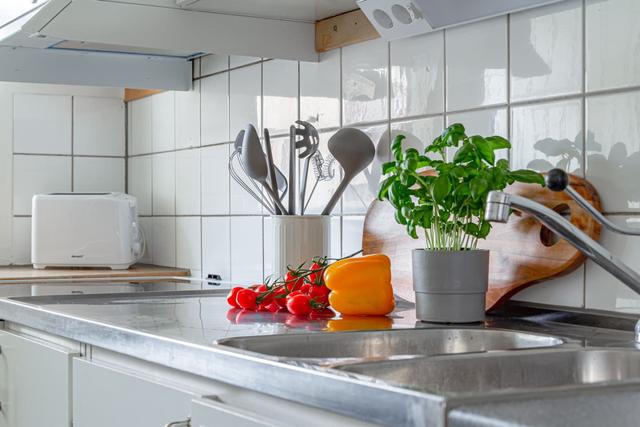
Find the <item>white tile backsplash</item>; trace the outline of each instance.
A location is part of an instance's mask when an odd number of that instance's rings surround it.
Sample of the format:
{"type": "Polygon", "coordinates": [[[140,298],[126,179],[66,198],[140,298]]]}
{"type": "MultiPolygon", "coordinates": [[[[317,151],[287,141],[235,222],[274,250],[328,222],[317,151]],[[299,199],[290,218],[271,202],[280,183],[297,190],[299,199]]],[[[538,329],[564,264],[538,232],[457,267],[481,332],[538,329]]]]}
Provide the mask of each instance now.
{"type": "Polygon", "coordinates": [[[176,171],[175,160],[176,155],[174,151],[166,153],[154,154],[152,157],[152,194],[153,208],[152,210],[154,215],[175,215],[175,186],[176,182],[175,175],[176,171]]]}
{"type": "Polygon", "coordinates": [[[177,149],[200,146],[200,122],[201,124],[200,114],[201,110],[200,89],[201,81],[194,81],[191,91],[185,91],[175,92],[175,145],[177,149]]]}
{"type": "Polygon", "coordinates": [[[13,105],[13,145],[15,153],[56,154],[71,154],[72,124],[72,97],[61,95],[27,94],[15,94],[13,105]]]}
{"type": "Polygon", "coordinates": [[[345,47],[342,51],[342,86],[343,108],[343,124],[349,124],[382,120],[388,117],[389,100],[388,91],[388,44],[381,39],[377,39],[345,47]]]}
{"type": "Polygon", "coordinates": [[[586,110],[587,141],[586,142],[587,157],[586,178],[599,190],[605,211],[612,212],[640,212],[640,186],[637,185],[640,168],[640,91],[624,93],[591,97],[587,99],[586,110]]]}
{"type": "Polygon", "coordinates": [[[200,149],[176,151],[175,155],[176,172],[175,173],[175,199],[176,205],[175,209],[176,215],[199,215],[201,211],[200,201],[201,195],[201,188],[200,153],[200,149]]]}
{"type": "Polygon", "coordinates": [[[339,49],[320,54],[320,62],[300,62],[300,119],[309,122],[318,129],[332,128],[340,126],[340,61],[341,55],[339,49]]]}
{"type": "Polygon", "coordinates": [[[451,111],[503,103],[507,102],[507,18],[503,16],[462,26],[451,28],[445,34],[447,57],[446,69],[447,75],[447,109],[451,111]]]}
{"type": "Polygon", "coordinates": [[[26,265],[31,264],[31,217],[14,217],[12,227],[12,256],[11,263],[18,265],[26,265]]]}
{"type": "Polygon", "coordinates": [[[198,215],[193,217],[176,217],[176,266],[180,268],[185,268],[198,272],[201,268],[201,219],[198,215]]]}
{"type": "Polygon", "coordinates": [[[290,125],[298,119],[298,61],[276,60],[268,61],[263,64],[263,81],[264,127],[268,129],[271,135],[288,134],[290,125]]]}
{"type": "Polygon", "coordinates": [[[103,156],[116,156],[125,157],[125,106],[122,99],[114,98],[107,98],[75,96],[73,100],[73,154],[78,155],[103,156]]]}
{"type": "Polygon", "coordinates": [[[391,86],[391,118],[404,117],[443,112],[444,102],[444,31],[439,31],[415,37],[395,41],[390,44],[390,58],[391,68],[390,72],[391,86]]]}
{"type": "Polygon", "coordinates": [[[582,89],[583,70],[582,57],[582,0],[570,0],[544,7],[525,11],[512,15],[510,24],[511,100],[516,101],[538,98],[579,93],[582,89]]]}
{"type": "Polygon", "coordinates": [[[58,156],[14,155],[13,160],[13,215],[31,215],[32,199],[33,195],[38,194],[54,192],[67,192],[71,191],[71,172],[72,166],[71,157],[58,156]]]}
{"type": "Polygon", "coordinates": [[[586,0],[586,88],[590,91],[640,85],[640,63],[637,52],[640,47],[640,2],[633,0],[586,0]]]}
{"type": "Polygon", "coordinates": [[[173,150],[176,146],[175,139],[175,92],[164,92],[151,97],[152,121],[152,146],[153,152],[157,152],[173,150]]]}
{"type": "MultiPolygon", "coordinates": [[[[175,93],[175,166],[171,168],[172,157],[137,155],[152,152],[151,135],[159,133],[152,124],[152,97],[129,104],[129,191],[141,198],[141,210],[156,216],[142,218],[142,227],[152,228],[149,260],[189,266],[195,274],[220,274],[224,280],[245,284],[256,282],[269,273],[271,264],[270,221],[266,211],[229,178],[227,166],[231,139],[250,122],[262,132],[261,123],[281,134],[298,115],[320,129],[322,156],[327,157],[327,140],[339,126],[353,125],[367,131],[378,146],[375,165],[355,178],[332,216],[332,257],[339,257],[361,249],[365,209],[376,195],[381,163],[389,158],[389,141],[400,132],[407,135],[405,146],[421,148],[440,134],[447,123],[463,122],[469,134],[498,135],[510,138],[514,148],[501,154],[516,168],[527,167],[543,170],[558,166],[589,178],[599,190],[605,210],[617,221],[639,222],[640,196],[633,189],[639,168],[634,167],[640,140],[638,76],[635,55],[638,27],[633,12],[638,6],[632,0],[585,0],[586,13],[580,0],[568,0],[557,4],[389,43],[377,39],[321,54],[319,64],[214,55],[201,59],[198,69],[206,76],[200,80],[200,172],[183,148],[197,145],[180,143],[180,94],[175,93]],[[192,213],[199,202],[200,212],[192,213]],[[200,240],[202,258],[198,260],[200,240]]],[[[566,276],[532,286],[513,298],[542,303],[627,311],[639,309],[640,300],[591,263],[566,276]]],[[[602,242],[633,264],[639,251],[632,239],[603,233],[602,242]]],[[[318,212],[324,205],[341,178],[340,165],[335,165],[335,180],[319,184],[308,212],[318,212]]],[[[275,164],[286,171],[288,137],[275,135],[272,141],[275,164]]],[[[313,187],[315,175],[310,171],[307,195],[313,187]]],[[[198,123],[197,113],[187,117],[198,123]]]]}
{"type": "Polygon", "coordinates": [[[205,78],[201,80],[201,105],[202,117],[201,122],[202,144],[205,145],[230,141],[229,126],[229,73],[224,73],[205,78]]]}
{"type": "Polygon", "coordinates": [[[78,192],[125,192],[125,158],[80,157],[73,158],[73,191],[78,192]]]}

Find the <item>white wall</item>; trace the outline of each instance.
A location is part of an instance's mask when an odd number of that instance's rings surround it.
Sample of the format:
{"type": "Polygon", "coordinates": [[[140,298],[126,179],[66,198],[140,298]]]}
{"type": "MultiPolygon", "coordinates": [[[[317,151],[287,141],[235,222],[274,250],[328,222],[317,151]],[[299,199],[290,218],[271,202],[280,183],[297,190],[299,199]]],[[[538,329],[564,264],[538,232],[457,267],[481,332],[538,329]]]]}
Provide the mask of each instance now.
{"type": "MultiPolygon", "coordinates": [[[[375,40],[323,54],[319,64],[220,56],[204,57],[192,93],[170,93],[131,103],[129,187],[142,201],[145,225],[153,243],[147,258],[157,263],[191,268],[197,272],[222,274],[225,279],[248,282],[258,280],[270,269],[269,217],[227,175],[226,162],[234,135],[248,122],[271,129],[277,163],[285,165],[286,126],[297,118],[313,122],[321,132],[323,154],[328,137],[341,125],[358,126],[384,146],[391,130],[412,134],[424,142],[432,140],[448,123],[463,122],[470,133],[497,134],[510,138],[514,147],[508,155],[512,166],[545,170],[557,166],[589,179],[598,188],[608,217],[631,226],[640,224],[640,162],[640,20],[640,3],[635,0],[569,0],[562,3],[391,43],[375,40]]],[[[589,308],[640,312],[640,298],[591,262],[569,276],[535,286],[517,295],[518,299],[589,308]]],[[[376,191],[378,164],[356,178],[333,215],[334,254],[349,253],[360,245],[363,216],[376,191]]],[[[602,242],[640,271],[640,240],[603,232],[602,242]]],[[[311,211],[321,208],[336,182],[322,185],[311,211]]]]}
{"type": "MultiPolygon", "coordinates": [[[[0,265],[12,264],[28,264],[30,257],[30,213],[16,205],[16,201],[30,198],[28,191],[31,183],[26,179],[14,180],[14,174],[24,176],[14,169],[14,160],[20,165],[26,165],[28,170],[42,174],[46,179],[50,177],[57,164],[68,162],[71,171],[75,170],[74,163],[80,159],[80,169],[92,158],[81,154],[82,150],[93,145],[97,156],[102,156],[101,150],[104,145],[102,138],[101,125],[105,120],[105,116],[75,116],[79,123],[83,123],[96,131],[95,134],[78,134],[78,126],[73,126],[74,107],[76,100],[85,101],[93,98],[117,100],[120,104],[121,150],[116,157],[120,157],[122,164],[120,168],[121,180],[124,184],[124,124],[123,89],[118,89],[11,83],[0,82],[0,265]],[[17,93],[19,102],[25,101],[28,105],[22,105],[31,126],[22,126],[18,134],[22,142],[16,145],[14,124],[17,119],[14,112],[17,93]],[[59,122],[55,127],[61,133],[46,134],[48,128],[42,125],[42,120],[52,117],[59,122]],[[37,101],[38,96],[53,100],[53,105],[61,107],[52,109],[52,115],[41,113],[48,108],[37,101]],[[66,155],[60,156],[60,144],[66,146],[63,150],[66,155]],[[28,95],[36,95],[32,107],[28,95]],[[85,145],[79,146],[79,141],[85,141],[85,145]],[[48,94],[54,98],[46,98],[48,94]],[[63,117],[65,122],[60,124],[63,117]],[[41,137],[36,136],[41,132],[41,137]]],[[[87,188],[82,186],[87,181],[80,176],[76,177],[76,185],[74,185],[71,172],[68,177],[68,188],[87,188]]],[[[84,153],[92,153],[91,148],[84,153]]]]}

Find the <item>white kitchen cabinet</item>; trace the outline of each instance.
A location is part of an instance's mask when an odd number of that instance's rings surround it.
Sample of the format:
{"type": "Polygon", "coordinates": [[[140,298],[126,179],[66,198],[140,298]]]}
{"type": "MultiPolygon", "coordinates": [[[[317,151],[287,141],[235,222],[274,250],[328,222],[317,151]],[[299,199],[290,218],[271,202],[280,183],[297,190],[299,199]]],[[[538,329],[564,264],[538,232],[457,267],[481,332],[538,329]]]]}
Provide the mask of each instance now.
{"type": "Polygon", "coordinates": [[[73,411],[74,427],[109,427],[120,426],[153,427],[163,426],[171,422],[189,419],[191,401],[198,396],[156,378],[147,377],[144,374],[105,364],[93,362],[78,358],[73,360],[73,411]]]}
{"type": "Polygon", "coordinates": [[[52,344],[46,344],[38,340],[2,331],[0,335],[0,400],[1,404],[0,427],[72,426],[71,410],[71,358],[78,353],[52,344]]]}
{"type": "Polygon", "coordinates": [[[222,426],[245,427],[271,427],[292,425],[294,424],[286,424],[267,418],[262,414],[254,413],[250,411],[230,406],[221,402],[215,398],[194,399],[191,408],[191,416],[190,427],[217,427],[222,426]]]}

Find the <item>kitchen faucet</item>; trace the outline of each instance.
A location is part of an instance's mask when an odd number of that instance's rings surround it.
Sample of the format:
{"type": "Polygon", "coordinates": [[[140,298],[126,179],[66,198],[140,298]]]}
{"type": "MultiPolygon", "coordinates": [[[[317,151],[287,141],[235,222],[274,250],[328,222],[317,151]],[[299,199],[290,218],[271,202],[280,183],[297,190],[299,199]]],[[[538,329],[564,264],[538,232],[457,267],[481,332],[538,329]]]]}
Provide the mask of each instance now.
{"type": "MultiPolygon", "coordinates": [[[[548,228],[560,236],[618,279],[635,292],[640,294],[640,275],[579,229],[557,212],[541,204],[521,196],[500,191],[491,191],[488,195],[485,213],[485,220],[492,222],[507,223],[511,209],[531,214],[548,228]]],[[[569,185],[569,177],[565,172],[559,169],[553,169],[547,173],[546,179],[547,187],[553,191],[565,191],[581,206],[601,224],[615,232],[628,235],[640,235],[640,230],[631,229],[613,224],[591,205],[569,185]]],[[[640,319],[635,325],[635,341],[640,344],[640,319]]]]}

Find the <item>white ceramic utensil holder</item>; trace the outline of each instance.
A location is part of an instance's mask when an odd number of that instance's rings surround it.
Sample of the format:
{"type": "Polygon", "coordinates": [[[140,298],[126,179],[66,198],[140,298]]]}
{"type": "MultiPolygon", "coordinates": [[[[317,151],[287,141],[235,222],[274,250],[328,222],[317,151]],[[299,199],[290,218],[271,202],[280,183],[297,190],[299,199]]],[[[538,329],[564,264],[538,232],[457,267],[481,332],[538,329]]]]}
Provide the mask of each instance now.
{"type": "Polygon", "coordinates": [[[287,265],[296,267],[304,262],[309,262],[313,257],[328,256],[330,249],[330,216],[314,215],[278,215],[271,217],[273,222],[273,243],[274,247],[272,271],[274,276],[283,277],[287,272],[287,265]]]}

